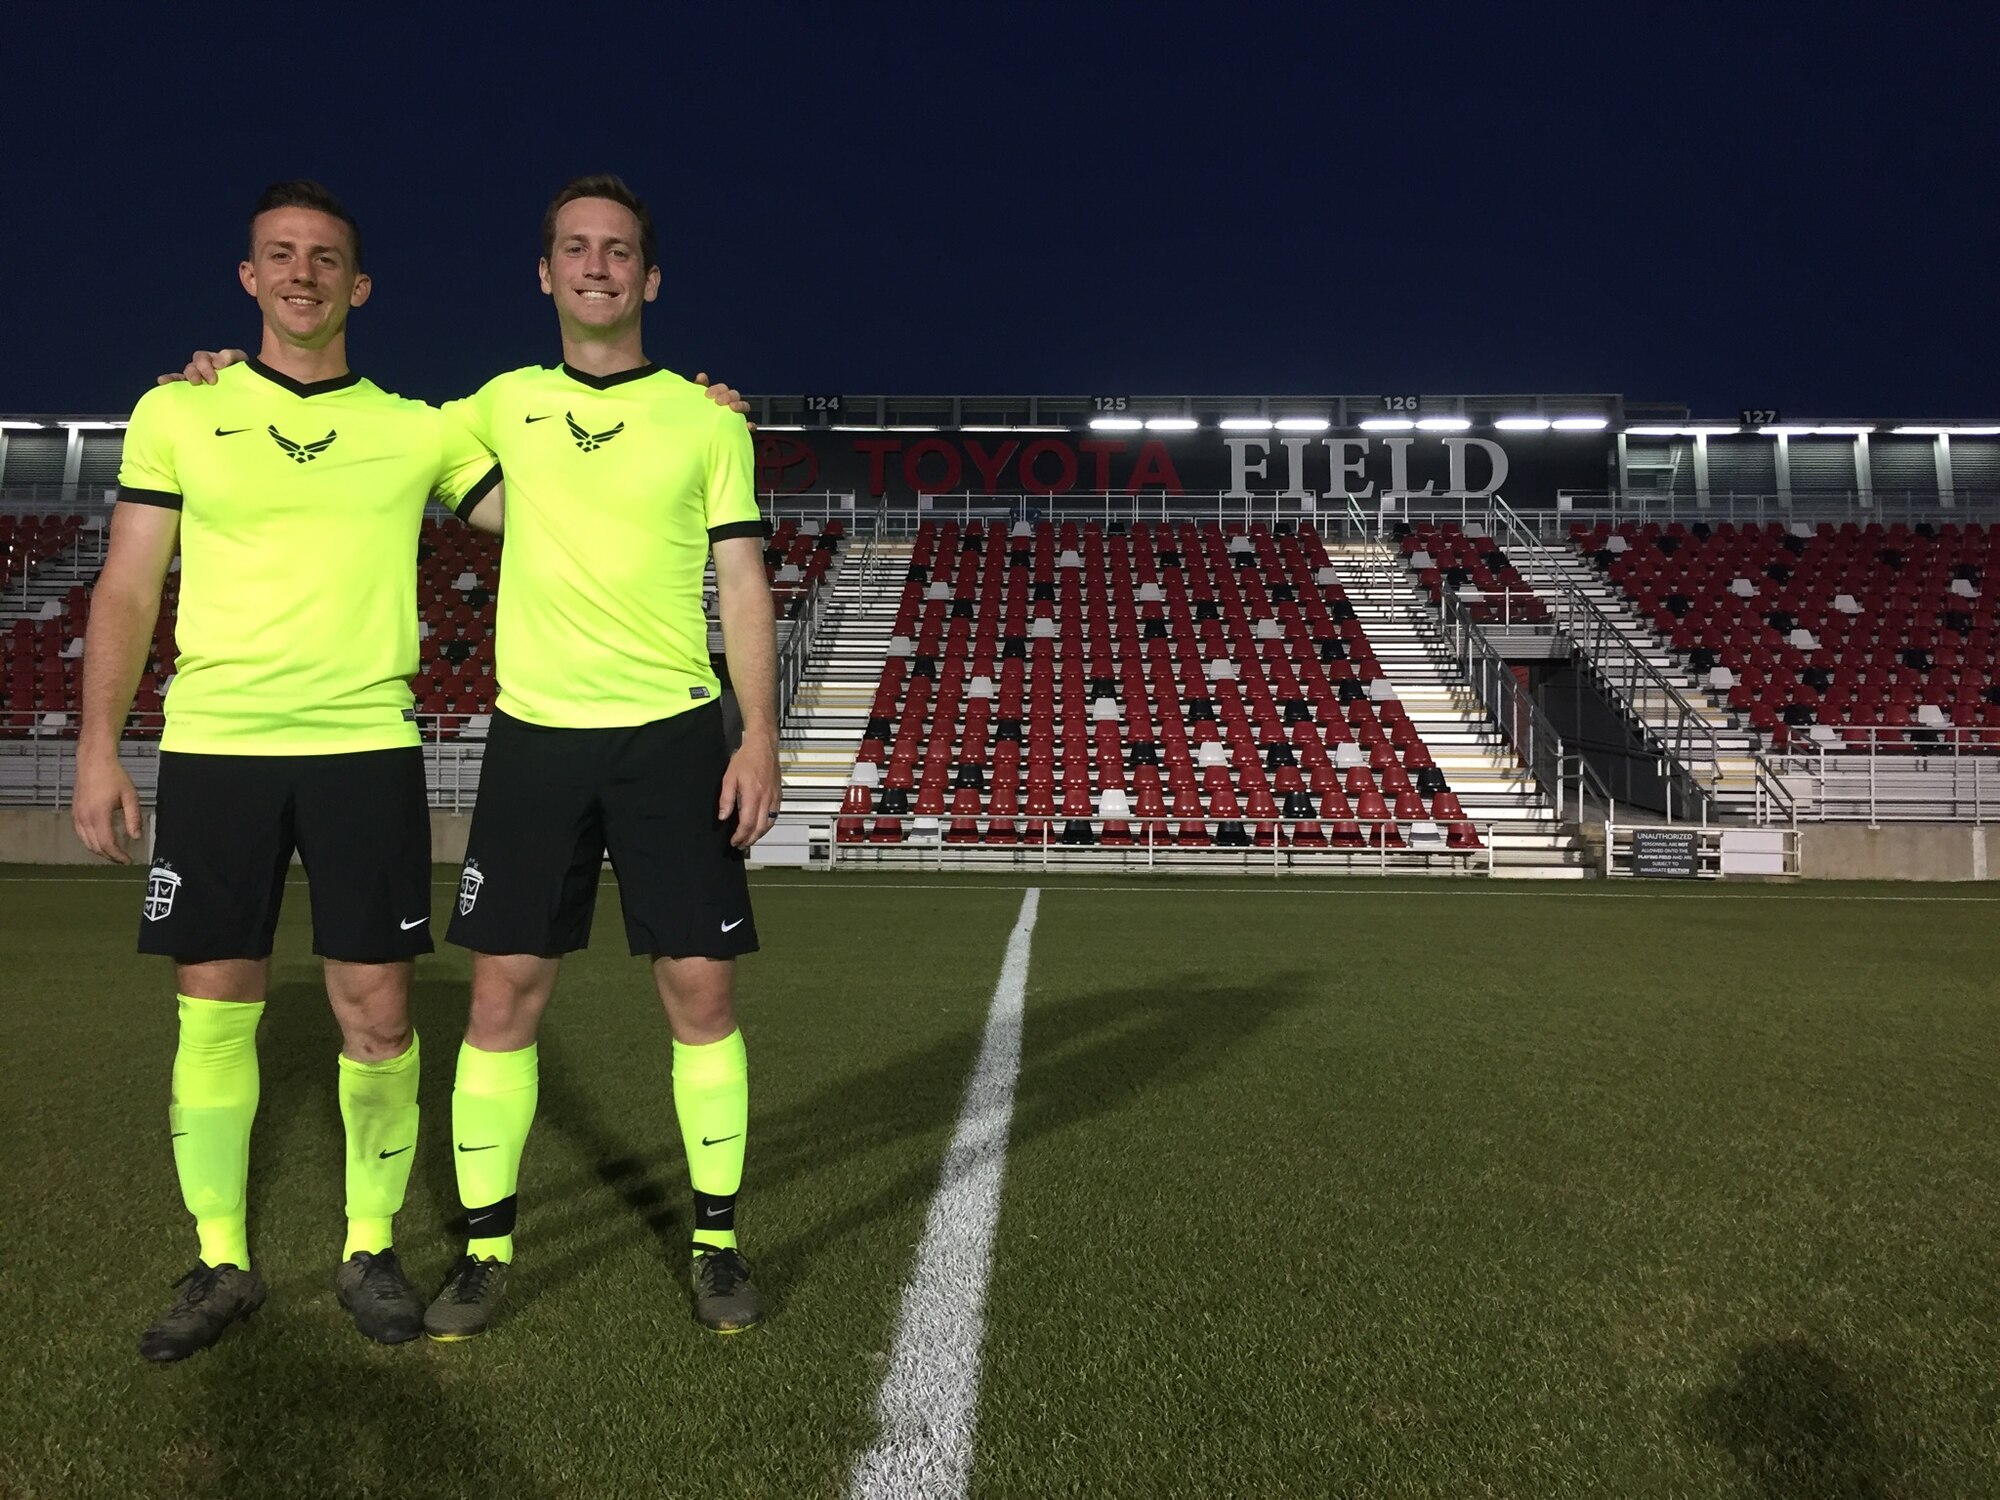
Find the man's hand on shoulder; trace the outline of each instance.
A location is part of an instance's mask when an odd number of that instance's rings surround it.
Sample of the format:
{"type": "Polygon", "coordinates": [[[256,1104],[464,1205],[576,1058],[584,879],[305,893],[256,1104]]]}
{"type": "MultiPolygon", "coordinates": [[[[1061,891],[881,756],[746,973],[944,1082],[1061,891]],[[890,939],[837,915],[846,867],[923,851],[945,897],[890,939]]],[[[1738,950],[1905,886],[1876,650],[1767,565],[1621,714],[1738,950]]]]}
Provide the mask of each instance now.
{"type": "MultiPolygon", "coordinates": [[[[725,383],[712,384],[706,372],[699,372],[694,378],[694,383],[707,389],[710,399],[720,406],[747,417],[751,409],[747,400],[742,394],[725,383]]],[[[750,422],[749,426],[754,431],[757,424],[750,422]]]]}
{"type": "Polygon", "coordinates": [[[232,348],[216,351],[196,350],[182,372],[161,374],[155,384],[163,385],[184,381],[192,384],[215,385],[218,370],[249,359],[245,350],[232,348]]]}

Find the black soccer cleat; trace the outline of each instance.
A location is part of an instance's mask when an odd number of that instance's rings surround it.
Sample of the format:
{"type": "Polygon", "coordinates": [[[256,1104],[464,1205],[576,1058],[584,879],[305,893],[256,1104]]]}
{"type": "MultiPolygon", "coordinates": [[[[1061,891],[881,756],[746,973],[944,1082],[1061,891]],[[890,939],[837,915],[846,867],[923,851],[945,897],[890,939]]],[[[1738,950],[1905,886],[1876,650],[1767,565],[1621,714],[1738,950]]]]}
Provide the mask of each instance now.
{"type": "Polygon", "coordinates": [[[690,1277],[693,1290],[695,1317],[704,1327],[720,1334],[731,1334],[752,1328],[765,1316],[761,1295],[751,1282],[751,1268],[739,1251],[695,1242],[690,1277]]]}
{"type": "Polygon", "coordinates": [[[377,1253],[358,1251],[341,1265],[334,1279],[338,1298],[362,1334],[378,1343],[395,1344],[415,1339],[423,1330],[424,1306],[421,1297],[401,1267],[392,1247],[377,1253]]]}
{"type": "Polygon", "coordinates": [[[180,1293],[171,1308],[142,1334],[138,1347],[142,1358],[159,1363],[179,1361],[214,1344],[232,1323],[247,1319],[263,1305],[268,1292],[259,1274],[227,1263],[212,1267],[200,1261],[175,1283],[180,1293]]]}
{"type": "Polygon", "coordinates": [[[477,1258],[467,1253],[455,1263],[443,1287],[422,1317],[423,1330],[435,1341],[460,1341],[483,1333],[491,1323],[505,1288],[509,1265],[493,1257],[477,1258]]]}

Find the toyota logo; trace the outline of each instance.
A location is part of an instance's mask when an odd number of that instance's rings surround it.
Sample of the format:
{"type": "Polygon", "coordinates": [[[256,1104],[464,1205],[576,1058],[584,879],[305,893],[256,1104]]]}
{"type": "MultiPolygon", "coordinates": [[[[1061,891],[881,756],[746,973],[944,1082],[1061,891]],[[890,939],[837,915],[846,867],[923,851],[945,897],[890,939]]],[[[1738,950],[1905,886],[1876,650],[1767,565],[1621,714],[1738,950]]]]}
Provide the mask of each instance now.
{"type": "Polygon", "coordinates": [[[795,495],[811,490],[819,476],[819,460],[812,448],[801,438],[785,435],[759,434],[756,439],[756,488],[759,492],[795,495]]]}

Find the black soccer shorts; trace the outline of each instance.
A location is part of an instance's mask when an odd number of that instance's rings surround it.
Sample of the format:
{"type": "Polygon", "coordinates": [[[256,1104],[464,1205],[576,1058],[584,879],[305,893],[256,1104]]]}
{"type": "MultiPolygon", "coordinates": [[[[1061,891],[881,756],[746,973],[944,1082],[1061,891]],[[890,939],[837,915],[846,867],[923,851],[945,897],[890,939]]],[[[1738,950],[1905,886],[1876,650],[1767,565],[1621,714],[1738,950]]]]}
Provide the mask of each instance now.
{"type": "Polygon", "coordinates": [[[758,949],[743,853],[730,846],[735,819],[717,820],[716,807],[728,758],[719,703],[639,726],[583,729],[542,727],[496,712],[492,718],[467,852],[447,940],[481,953],[558,956],[587,946],[603,859],[607,851],[616,874],[629,946],[633,955],[732,958],[758,949]]]}
{"type": "Polygon", "coordinates": [[[271,954],[290,862],[296,850],[305,868],[311,901],[316,955],[349,962],[399,962],[430,951],[431,839],[422,750],[416,746],[340,754],[273,756],[161,752],[154,852],[140,923],[139,952],[169,956],[186,963],[266,957],[271,954]]]}

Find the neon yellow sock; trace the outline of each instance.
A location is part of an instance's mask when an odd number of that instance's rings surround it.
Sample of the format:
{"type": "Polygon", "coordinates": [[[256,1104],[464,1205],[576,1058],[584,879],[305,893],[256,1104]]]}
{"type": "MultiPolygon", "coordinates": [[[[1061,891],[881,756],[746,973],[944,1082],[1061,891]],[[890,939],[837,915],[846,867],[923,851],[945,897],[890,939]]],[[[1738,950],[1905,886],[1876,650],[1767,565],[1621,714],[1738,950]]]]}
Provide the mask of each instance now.
{"type": "Polygon", "coordinates": [[[464,1043],[459,1054],[453,1099],[454,1157],[459,1194],[471,1229],[466,1251],[476,1257],[512,1261],[519,1169],[538,1100],[538,1053],[535,1045],[509,1052],[487,1052],[464,1043]]]}
{"type": "Polygon", "coordinates": [[[693,1242],[735,1249],[735,1199],[740,1190],[744,1167],[748,1109],[747,1054],[740,1028],[714,1044],[692,1045],[673,1043],[673,1093],[695,1198],[693,1242]]]}
{"type": "Polygon", "coordinates": [[[404,1203],[418,1131],[419,1040],[413,1030],[407,1050],[398,1057],[370,1064],[343,1055],[339,1056],[339,1097],[346,1138],[346,1199],[347,1233],[342,1255],[344,1260],[359,1251],[378,1253],[392,1245],[392,1219],[404,1203]]]}
{"type": "Polygon", "coordinates": [[[258,1102],[260,1084],[255,1035],[264,1003],[220,1001],[178,995],[179,1034],[173,1065],[169,1120],[176,1166],[184,1203],[195,1220],[202,1260],[211,1266],[227,1264],[250,1268],[247,1240],[247,1174],[251,1128],[258,1102]]]}

